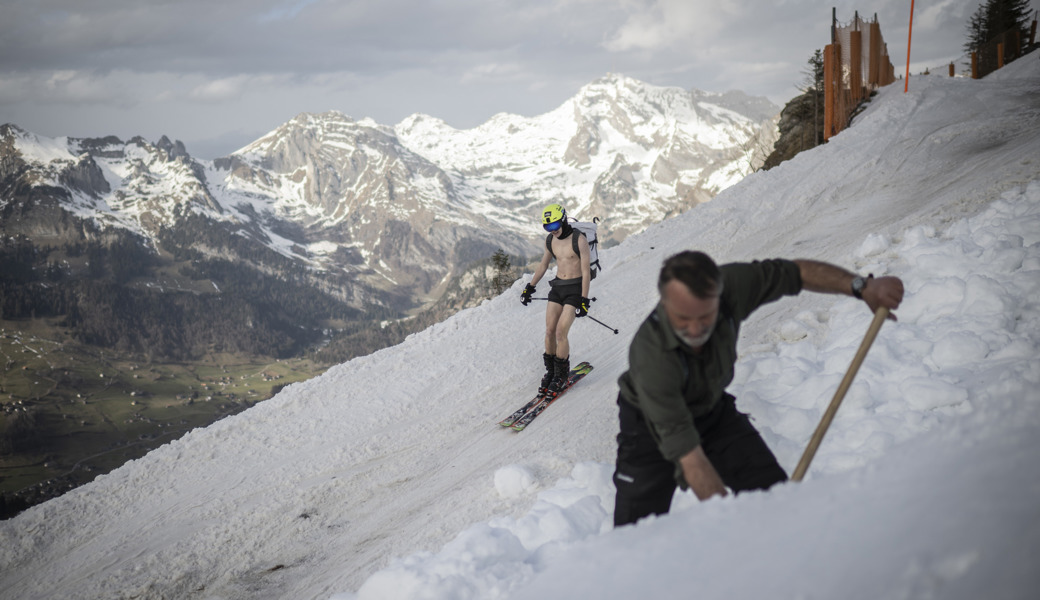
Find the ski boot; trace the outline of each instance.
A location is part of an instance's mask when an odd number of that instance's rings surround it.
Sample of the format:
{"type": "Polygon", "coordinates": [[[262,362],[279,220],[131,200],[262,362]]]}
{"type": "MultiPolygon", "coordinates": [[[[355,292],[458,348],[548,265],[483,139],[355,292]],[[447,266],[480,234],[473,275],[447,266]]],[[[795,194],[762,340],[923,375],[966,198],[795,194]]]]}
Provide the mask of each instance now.
{"type": "Polygon", "coordinates": [[[543,353],[543,362],[547,372],[544,374],[538,389],[538,394],[543,396],[548,394],[548,388],[554,377],[554,364],[555,356],[551,355],[547,353],[543,353]]]}
{"type": "Polygon", "coordinates": [[[554,360],[554,376],[548,387],[548,395],[554,395],[559,394],[566,386],[569,376],[570,367],[569,358],[562,358],[556,357],[554,360]]]}

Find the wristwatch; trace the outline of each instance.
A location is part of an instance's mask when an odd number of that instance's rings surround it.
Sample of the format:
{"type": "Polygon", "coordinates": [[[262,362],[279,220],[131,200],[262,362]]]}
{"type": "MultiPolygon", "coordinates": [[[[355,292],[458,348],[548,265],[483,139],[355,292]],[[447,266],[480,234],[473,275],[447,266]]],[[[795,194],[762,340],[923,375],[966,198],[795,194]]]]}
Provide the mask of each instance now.
{"type": "Polygon", "coordinates": [[[869,274],[868,277],[856,276],[851,283],[851,289],[852,295],[858,299],[862,299],[862,293],[867,284],[868,280],[873,278],[873,274],[869,274]]]}

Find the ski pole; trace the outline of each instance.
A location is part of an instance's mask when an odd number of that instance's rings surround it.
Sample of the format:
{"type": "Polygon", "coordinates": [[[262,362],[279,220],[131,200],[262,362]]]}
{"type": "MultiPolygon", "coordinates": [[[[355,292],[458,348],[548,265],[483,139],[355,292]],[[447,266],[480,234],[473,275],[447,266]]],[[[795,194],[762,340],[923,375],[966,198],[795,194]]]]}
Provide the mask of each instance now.
{"type": "Polygon", "coordinates": [[[878,307],[873,320],[850,366],[816,429],[791,478],[794,481],[798,482],[802,480],[819,446],[855,376],[864,360],[867,353],[882,325],[888,316],[890,310],[886,307],[878,307]]]}
{"type": "MultiPolygon", "coordinates": [[[[550,300],[546,297],[532,297],[531,300],[546,300],[544,301],[550,300]]],[[[598,299],[594,297],[589,299],[589,300],[594,302],[598,299]]]]}
{"type": "MultiPolygon", "coordinates": [[[[616,336],[619,332],[616,328],[611,327],[605,323],[595,318],[590,316],[586,312],[586,317],[599,324],[613,331],[616,336]]],[[[596,302],[596,297],[590,298],[590,302],[596,302]]]]}
{"type": "MultiPolygon", "coordinates": [[[[613,331],[615,335],[619,334],[619,330],[610,326],[595,318],[587,315],[585,316],[595,322],[613,331]]],[[[537,298],[532,298],[532,300],[548,300],[548,297],[539,297],[537,298]]],[[[592,302],[596,301],[596,297],[590,298],[592,302]]]]}
{"type": "MultiPolygon", "coordinates": [[[[586,317],[599,324],[613,331],[616,336],[619,332],[618,329],[612,327],[595,318],[590,316],[586,312],[586,317]]],[[[596,302],[596,297],[590,298],[590,302],[596,302]]]]}
{"type": "Polygon", "coordinates": [[[586,315],[586,317],[599,324],[607,328],[608,329],[612,330],[615,335],[619,333],[618,329],[610,327],[610,326],[595,318],[588,315],[586,315]]]}

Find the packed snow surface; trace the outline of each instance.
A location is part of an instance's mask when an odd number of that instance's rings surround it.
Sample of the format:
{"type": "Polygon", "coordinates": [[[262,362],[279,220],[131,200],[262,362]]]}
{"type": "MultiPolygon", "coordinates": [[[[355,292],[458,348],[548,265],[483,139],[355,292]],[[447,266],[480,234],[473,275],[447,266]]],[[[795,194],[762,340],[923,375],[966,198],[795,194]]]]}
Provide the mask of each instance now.
{"type": "MultiPolygon", "coordinates": [[[[521,307],[519,293],[529,274],[505,294],[370,356],[354,359],[234,417],[200,429],[68,494],[0,524],[0,598],[242,598],[434,599],[557,598],[1035,598],[1040,584],[1040,149],[1040,65],[1035,52],[982,81],[929,76],[884,89],[845,133],[771,171],[754,174],[711,201],[600,253],[604,269],[594,283],[592,316],[621,331],[618,335],[587,318],[572,329],[573,359],[593,362],[593,372],[519,435],[494,424],[532,396],[541,374],[542,306],[521,307]],[[885,323],[811,466],[806,481],[702,503],[679,492],[670,514],[616,530],[611,527],[617,377],[626,369],[628,341],[657,301],[654,283],[663,258],[688,247],[705,250],[721,262],[773,257],[824,259],[855,271],[903,278],[907,293],[896,322],[885,323]]],[[[807,293],[762,307],[743,327],[734,393],[787,470],[792,471],[861,342],[872,315],[859,300],[807,293]]]]}

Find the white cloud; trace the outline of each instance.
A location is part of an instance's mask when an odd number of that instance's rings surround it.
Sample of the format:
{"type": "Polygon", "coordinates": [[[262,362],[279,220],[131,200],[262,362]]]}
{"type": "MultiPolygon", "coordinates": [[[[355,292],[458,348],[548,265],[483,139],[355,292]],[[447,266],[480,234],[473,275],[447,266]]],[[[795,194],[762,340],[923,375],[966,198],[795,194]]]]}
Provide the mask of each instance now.
{"type": "Polygon", "coordinates": [[[605,45],[610,51],[645,50],[661,50],[683,44],[689,46],[702,45],[707,41],[718,39],[726,31],[731,31],[740,26],[741,9],[733,3],[726,3],[713,0],[654,0],[650,3],[642,2],[630,5],[630,13],[628,19],[607,41],[605,45]]]}
{"type": "Polygon", "coordinates": [[[207,103],[222,103],[240,99],[247,95],[265,93],[275,87],[284,88],[289,86],[298,87],[312,84],[311,77],[304,78],[308,81],[292,81],[293,77],[286,75],[264,74],[255,75],[239,75],[216,79],[207,79],[191,88],[186,97],[190,100],[207,103]]]}
{"type": "Polygon", "coordinates": [[[0,105],[27,102],[43,104],[78,104],[91,105],[117,104],[121,106],[128,106],[134,104],[134,100],[119,82],[119,75],[115,73],[100,74],[90,71],[68,70],[52,70],[54,71],[20,73],[0,77],[0,105]]]}
{"type": "Polygon", "coordinates": [[[113,99],[113,90],[104,77],[97,77],[92,74],[79,71],[56,71],[46,80],[44,87],[51,96],[51,100],[74,102],[105,102],[113,99]]]}
{"type": "Polygon", "coordinates": [[[190,99],[206,102],[221,102],[231,100],[239,97],[243,94],[245,86],[250,78],[241,75],[232,77],[208,81],[193,88],[188,95],[190,99]]]}
{"type": "MultiPolygon", "coordinates": [[[[974,8],[974,4],[960,0],[946,0],[936,3],[930,3],[915,9],[914,21],[914,29],[921,32],[932,31],[939,31],[952,25],[961,25],[966,27],[969,16],[969,7],[974,8]]],[[[909,21],[909,9],[907,15],[909,21]]]]}
{"type": "Polygon", "coordinates": [[[479,64],[465,71],[459,80],[463,83],[474,83],[494,81],[495,82],[514,81],[522,78],[525,73],[523,66],[517,63],[497,63],[491,63],[479,64]]]}

